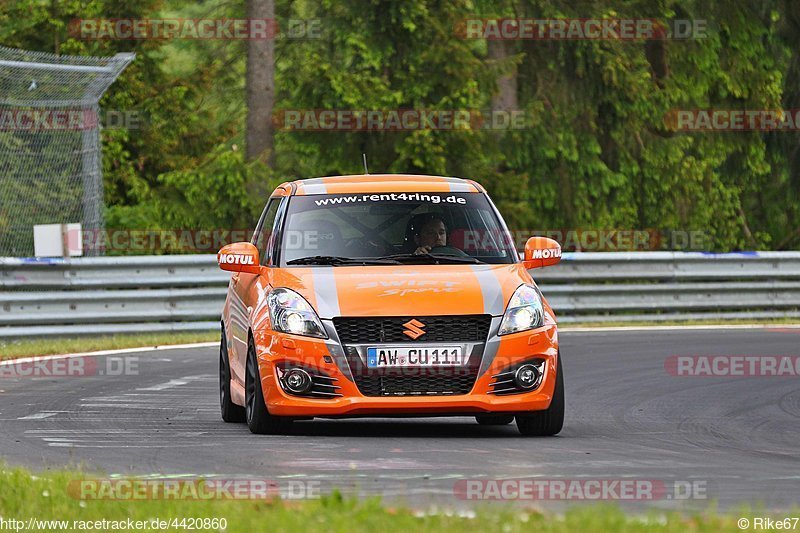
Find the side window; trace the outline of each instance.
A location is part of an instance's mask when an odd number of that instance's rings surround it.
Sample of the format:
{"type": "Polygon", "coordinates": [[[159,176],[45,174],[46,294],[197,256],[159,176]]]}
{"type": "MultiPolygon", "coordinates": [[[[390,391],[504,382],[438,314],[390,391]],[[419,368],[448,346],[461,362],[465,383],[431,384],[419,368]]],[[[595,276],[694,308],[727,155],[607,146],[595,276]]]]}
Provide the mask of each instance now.
{"type": "Polygon", "coordinates": [[[269,201],[256,230],[255,241],[254,243],[259,251],[260,263],[263,267],[269,265],[273,244],[273,232],[276,218],[281,200],[280,198],[274,198],[269,201]]]}

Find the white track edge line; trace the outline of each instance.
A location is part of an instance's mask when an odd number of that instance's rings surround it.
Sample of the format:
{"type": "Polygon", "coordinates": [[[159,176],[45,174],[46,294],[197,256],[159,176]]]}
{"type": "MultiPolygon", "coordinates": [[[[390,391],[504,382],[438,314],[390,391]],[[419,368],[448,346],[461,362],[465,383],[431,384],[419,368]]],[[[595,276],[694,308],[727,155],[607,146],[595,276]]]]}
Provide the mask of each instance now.
{"type": "Polygon", "coordinates": [[[88,357],[114,355],[132,353],[137,353],[155,351],[161,351],[179,349],[204,348],[209,347],[219,346],[219,341],[211,342],[183,344],[150,346],[89,352],[27,357],[12,359],[7,359],[0,362],[0,367],[4,366],[51,360],[66,359],[82,357],[88,357]]]}

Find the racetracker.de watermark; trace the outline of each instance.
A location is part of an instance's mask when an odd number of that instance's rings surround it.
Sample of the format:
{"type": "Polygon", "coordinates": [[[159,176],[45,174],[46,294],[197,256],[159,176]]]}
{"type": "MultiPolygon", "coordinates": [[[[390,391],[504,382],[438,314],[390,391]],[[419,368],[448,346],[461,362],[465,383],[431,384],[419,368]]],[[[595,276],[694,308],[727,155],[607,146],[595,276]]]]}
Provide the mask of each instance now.
{"type": "Polygon", "coordinates": [[[708,34],[708,21],[704,19],[676,19],[665,21],[649,18],[634,19],[620,18],[563,18],[547,19],[525,18],[469,18],[458,22],[455,26],[454,33],[457,37],[465,39],[512,40],[553,40],[557,41],[588,40],[613,40],[618,41],[661,40],[670,39],[679,40],[707,38],[708,34]]]}
{"type": "Polygon", "coordinates": [[[684,377],[800,377],[800,356],[792,355],[673,355],[665,359],[664,366],[666,372],[671,376],[684,377]]]}
{"type": "Polygon", "coordinates": [[[318,39],[322,37],[322,21],[318,19],[289,19],[283,22],[276,19],[194,19],[181,18],[159,19],[134,19],[117,18],[113,19],[73,19],[68,26],[68,33],[71,38],[82,40],[274,40],[279,38],[292,39],[318,39]]]}
{"type": "Polygon", "coordinates": [[[672,480],[615,478],[582,479],[527,479],[468,479],[456,481],[453,489],[455,497],[462,500],[501,501],[523,500],[540,501],[566,500],[571,501],[643,501],[708,499],[708,489],[706,480],[672,480]]]}
{"type": "Polygon", "coordinates": [[[742,131],[790,131],[794,132],[800,130],[800,109],[779,109],[775,110],[753,109],[676,109],[668,112],[664,118],[666,126],[673,131],[704,132],[709,131],[731,132],[742,131]]]}
{"type": "Polygon", "coordinates": [[[34,357],[5,361],[0,361],[0,378],[75,378],[97,376],[132,376],[139,375],[139,357],[107,357],[85,356],[83,357],[34,357]]]}
{"type": "Polygon", "coordinates": [[[273,124],[276,129],[287,131],[326,131],[330,132],[353,131],[408,131],[429,130],[452,131],[487,130],[520,130],[528,128],[532,122],[524,110],[483,110],[387,109],[380,110],[332,109],[289,109],[277,111],[273,114],[273,124]]]}
{"type": "Polygon", "coordinates": [[[93,130],[99,127],[103,129],[140,129],[144,123],[144,118],[138,110],[101,110],[99,113],[92,109],[0,109],[0,131],[28,132],[81,131],[93,130]]]}
{"type": "MultiPolygon", "coordinates": [[[[450,232],[449,242],[465,251],[476,250],[500,250],[507,241],[517,250],[523,250],[528,239],[533,236],[543,236],[557,240],[565,252],[608,251],[654,251],[663,250],[706,251],[711,241],[711,235],[702,230],[570,229],[524,229],[512,230],[509,235],[501,231],[456,229],[450,232]]],[[[110,229],[106,230],[70,230],[66,233],[71,242],[80,242],[83,250],[101,251],[107,253],[214,253],[227,244],[252,240],[253,231],[248,229],[225,229],[209,230],[187,229],[143,229],[137,230],[110,229]]],[[[286,249],[315,249],[332,236],[328,230],[285,230],[283,245],[286,249]]],[[[263,232],[262,240],[269,239],[269,232],[263,232]]]]}
{"type": "Polygon", "coordinates": [[[250,241],[253,236],[253,230],[243,229],[224,230],[226,229],[211,230],[185,229],[170,230],[166,229],[144,229],[138,230],[110,229],[108,230],[68,230],[68,238],[73,242],[81,242],[84,251],[100,251],[108,253],[215,253],[224,246],[232,243],[250,241]]]}
{"type": "MultiPolygon", "coordinates": [[[[678,250],[687,251],[706,251],[711,242],[711,235],[703,230],[616,229],[521,229],[511,231],[511,236],[516,250],[523,250],[527,239],[533,236],[547,237],[556,240],[565,252],[637,251],[678,250]]],[[[454,234],[452,243],[458,246],[463,243],[463,250],[471,247],[490,249],[493,243],[501,241],[491,232],[475,230],[454,234]]]]}
{"type": "Polygon", "coordinates": [[[270,500],[277,499],[292,500],[317,499],[321,497],[321,482],[317,480],[295,480],[279,481],[264,479],[237,478],[179,479],[170,478],[144,479],[76,479],[69,482],[67,492],[71,498],[83,501],[105,500],[122,501],[142,501],[151,500],[174,501],[251,500],[270,500]]]}

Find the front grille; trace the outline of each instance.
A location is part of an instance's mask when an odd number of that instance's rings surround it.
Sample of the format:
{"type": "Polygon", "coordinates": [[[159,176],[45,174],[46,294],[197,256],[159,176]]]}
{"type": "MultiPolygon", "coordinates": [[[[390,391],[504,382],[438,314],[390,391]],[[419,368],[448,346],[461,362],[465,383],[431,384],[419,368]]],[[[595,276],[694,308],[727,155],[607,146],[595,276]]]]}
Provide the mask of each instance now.
{"type": "Polygon", "coordinates": [[[370,375],[354,376],[357,385],[361,393],[365,396],[410,396],[433,395],[454,395],[469,394],[474,384],[477,376],[475,372],[464,373],[463,371],[459,374],[417,375],[370,375]]]}
{"type": "Polygon", "coordinates": [[[471,391],[477,378],[482,349],[466,354],[469,358],[465,366],[457,368],[438,368],[370,369],[362,361],[354,344],[383,344],[388,343],[419,344],[451,342],[460,344],[471,343],[486,343],[491,321],[491,315],[449,315],[443,316],[367,317],[338,317],[333,320],[335,329],[343,346],[355,382],[360,392],[365,396],[464,395],[471,391]],[[425,333],[414,340],[402,332],[407,329],[404,324],[412,320],[420,322],[425,333]]]}
{"type": "Polygon", "coordinates": [[[476,380],[480,363],[482,350],[476,349],[470,354],[466,365],[459,367],[435,368],[426,367],[408,368],[370,368],[360,359],[357,348],[350,346],[345,346],[345,354],[355,382],[360,392],[366,396],[415,395],[442,395],[469,394],[476,380]]]}
{"type": "Polygon", "coordinates": [[[342,344],[393,343],[422,342],[428,343],[437,342],[486,342],[491,321],[491,315],[459,315],[461,316],[373,317],[338,317],[333,320],[335,328],[342,344]],[[402,332],[406,329],[405,324],[411,320],[417,320],[425,325],[421,328],[426,332],[414,340],[402,332]]]}

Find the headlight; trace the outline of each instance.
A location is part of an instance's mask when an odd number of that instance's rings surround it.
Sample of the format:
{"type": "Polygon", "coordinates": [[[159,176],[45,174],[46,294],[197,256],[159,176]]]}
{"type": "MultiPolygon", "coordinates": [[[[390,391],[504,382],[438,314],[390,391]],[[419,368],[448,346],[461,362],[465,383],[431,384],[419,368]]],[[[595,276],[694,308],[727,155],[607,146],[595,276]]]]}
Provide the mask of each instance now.
{"type": "Polygon", "coordinates": [[[298,335],[321,338],[328,338],[315,311],[303,297],[290,289],[282,288],[276,288],[271,291],[267,298],[272,328],[277,331],[298,335]]]}
{"type": "Polygon", "coordinates": [[[531,285],[521,285],[515,292],[509,303],[501,323],[498,335],[504,335],[532,329],[543,326],[543,307],[541,298],[536,288],[531,285]]]}

